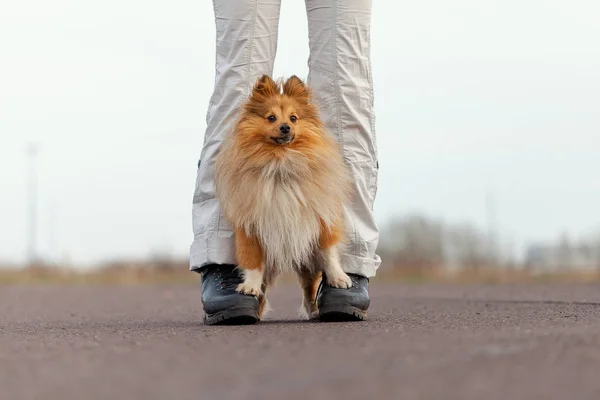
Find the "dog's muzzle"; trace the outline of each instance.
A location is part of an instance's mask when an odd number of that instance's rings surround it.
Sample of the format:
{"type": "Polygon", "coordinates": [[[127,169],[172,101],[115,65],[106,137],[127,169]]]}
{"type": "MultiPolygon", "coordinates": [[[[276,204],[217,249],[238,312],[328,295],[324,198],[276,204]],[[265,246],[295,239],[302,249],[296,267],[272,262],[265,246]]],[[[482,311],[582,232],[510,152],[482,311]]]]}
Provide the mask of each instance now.
{"type": "Polygon", "coordinates": [[[286,133],[272,138],[276,143],[281,145],[286,144],[288,144],[292,142],[294,138],[294,135],[290,133],[286,133]]]}

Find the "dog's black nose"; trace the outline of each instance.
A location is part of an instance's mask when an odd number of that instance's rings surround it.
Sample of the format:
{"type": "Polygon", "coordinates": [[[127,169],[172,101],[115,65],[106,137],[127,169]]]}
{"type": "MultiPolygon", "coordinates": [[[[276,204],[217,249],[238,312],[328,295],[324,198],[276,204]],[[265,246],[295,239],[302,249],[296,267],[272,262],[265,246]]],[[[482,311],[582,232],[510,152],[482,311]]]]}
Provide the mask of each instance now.
{"type": "Polygon", "coordinates": [[[283,123],[285,124],[280,125],[279,131],[280,129],[280,134],[285,135],[290,133],[291,128],[287,123],[283,123]]]}

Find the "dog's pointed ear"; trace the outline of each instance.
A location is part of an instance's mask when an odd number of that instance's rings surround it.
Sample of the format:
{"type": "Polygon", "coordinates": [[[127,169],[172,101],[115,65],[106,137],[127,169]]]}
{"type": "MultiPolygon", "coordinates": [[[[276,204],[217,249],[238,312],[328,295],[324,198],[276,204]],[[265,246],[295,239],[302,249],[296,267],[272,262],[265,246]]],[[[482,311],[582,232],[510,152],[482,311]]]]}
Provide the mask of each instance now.
{"type": "Polygon", "coordinates": [[[267,75],[263,75],[256,82],[252,91],[252,97],[257,101],[264,100],[274,95],[279,94],[279,86],[272,78],[267,75]]]}
{"type": "Polygon", "coordinates": [[[307,103],[310,101],[311,94],[310,90],[301,79],[296,76],[292,76],[283,84],[283,94],[297,99],[307,103]]]}

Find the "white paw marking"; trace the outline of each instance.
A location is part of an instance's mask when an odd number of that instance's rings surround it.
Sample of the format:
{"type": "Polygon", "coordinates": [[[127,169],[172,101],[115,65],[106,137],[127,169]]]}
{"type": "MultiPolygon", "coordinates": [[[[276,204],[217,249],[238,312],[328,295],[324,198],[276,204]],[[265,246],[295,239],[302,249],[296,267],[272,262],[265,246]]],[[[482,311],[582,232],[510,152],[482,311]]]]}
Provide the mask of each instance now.
{"type": "Polygon", "coordinates": [[[323,271],[326,275],[329,285],[336,288],[348,288],[352,287],[352,281],[348,275],[341,269],[338,250],[336,246],[322,250],[323,262],[323,271]]]}
{"type": "Polygon", "coordinates": [[[350,277],[345,273],[342,270],[331,275],[328,275],[327,278],[328,283],[333,287],[338,288],[348,288],[352,287],[352,281],[350,277]]]}
{"type": "Polygon", "coordinates": [[[261,285],[257,286],[251,282],[245,282],[241,283],[237,286],[236,291],[244,294],[258,296],[261,294],[260,287],[260,286],[261,285]]]}
{"type": "Polygon", "coordinates": [[[244,281],[237,286],[236,291],[245,294],[249,295],[260,296],[262,293],[261,289],[263,277],[262,271],[256,270],[243,270],[244,281]]]}

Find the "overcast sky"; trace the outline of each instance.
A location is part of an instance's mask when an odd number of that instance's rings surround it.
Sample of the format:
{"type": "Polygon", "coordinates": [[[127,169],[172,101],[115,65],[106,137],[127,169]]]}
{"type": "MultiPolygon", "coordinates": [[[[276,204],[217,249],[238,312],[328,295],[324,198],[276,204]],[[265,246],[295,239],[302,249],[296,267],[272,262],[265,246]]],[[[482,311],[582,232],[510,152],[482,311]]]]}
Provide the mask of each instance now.
{"type": "MultiPolygon", "coordinates": [[[[0,3],[0,260],[21,261],[25,254],[27,173],[26,143],[36,140],[40,147],[39,247],[45,257],[85,264],[120,256],[143,256],[156,251],[186,256],[191,239],[191,206],[196,166],[204,136],[206,110],[214,79],[214,25],[211,1],[197,0],[152,1],[148,0],[19,0],[0,3]]],[[[486,227],[485,191],[489,191],[495,200],[497,223],[505,238],[512,237],[518,250],[528,241],[551,239],[566,230],[576,237],[600,228],[600,3],[593,0],[458,0],[374,1],[372,28],[372,52],[381,171],[376,211],[379,222],[410,212],[421,212],[450,221],[469,221],[486,227]]],[[[308,41],[303,0],[283,0],[275,76],[307,75],[308,41]]]]}

